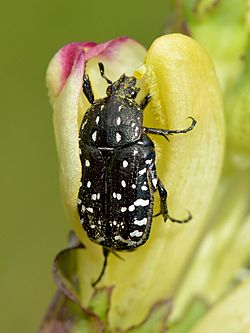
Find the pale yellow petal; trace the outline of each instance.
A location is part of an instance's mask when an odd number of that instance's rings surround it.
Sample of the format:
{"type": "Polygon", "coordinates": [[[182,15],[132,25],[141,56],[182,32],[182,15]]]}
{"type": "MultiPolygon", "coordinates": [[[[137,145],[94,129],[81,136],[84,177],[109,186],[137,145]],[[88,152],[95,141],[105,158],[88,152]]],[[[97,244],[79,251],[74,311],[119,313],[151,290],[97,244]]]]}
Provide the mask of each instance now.
{"type": "Polygon", "coordinates": [[[199,44],[188,37],[178,34],[162,36],[155,41],[148,51],[145,63],[146,69],[142,69],[144,83],[153,98],[150,106],[146,112],[145,122],[148,126],[173,129],[189,127],[190,121],[187,117],[192,116],[197,120],[197,126],[190,133],[177,136],[170,136],[170,144],[163,138],[152,137],[161,148],[162,152],[157,164],[158,174],[168,190],[169,196],[168,202],[171,215],[177,218],[183,218],[187,216],[187,209],[193,213],[193,220],[184,226],[168,222],[164,225],[162,217],[154,219],[152,231],[148,242],[133,253],[124,254],[125,263],[111,255],[107,273],[102,284],[115,284],[111,313],[111,324],[124,327],[142,320],[156,300],[173,296],[182,280],[194,250],[205,227],[204,223],[206,214],[210,206],[219,177],[223,157],[224,141],[224,129],[221,94],[211,61],[199,44]],[[157,108],[158,114],[154,113],[157,108]]]}
{"type": "Polygon", "coordinates": [[[210,333],[214,332],[225,333],[249,333],[250,331],[250,280],[246,281],[246,282],[236,289],[236,291],[231,294],[211,309],[203,319],[192,329],[190,333],[210,333]]]}

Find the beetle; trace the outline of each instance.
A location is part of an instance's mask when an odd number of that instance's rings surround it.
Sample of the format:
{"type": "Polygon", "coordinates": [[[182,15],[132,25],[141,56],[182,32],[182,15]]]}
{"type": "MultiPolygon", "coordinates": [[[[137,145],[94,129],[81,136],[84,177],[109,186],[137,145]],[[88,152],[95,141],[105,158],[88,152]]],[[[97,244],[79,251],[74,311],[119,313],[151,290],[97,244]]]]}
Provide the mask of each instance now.
{"type": "Polygon", "coordinates": [[[99,63],[100,74],[106,81],[108,85],[105,98],[95,99],[89,77],[84,70],[82,90],[91,105],[83,117],[79,133],[79,147],[82,172],[80,187],[78,197],[78,212],[82,226],[90,239],[103,247],[104,261],[103,268],[98,278],[92,285],[95,286],[101,279],[104,273],[109,252],[116,254],[116,251],[131,251],[144,244],[149,237],[153,215],[154,199],[154,193],[158,190],[160,197],[160,212],[154,216],[162,215],[165,222],[168,218],[171,222],[186,223],[192,219],[190,212],[186,219],[181,220],[173,218],[168,214],[167,199],[167,192],[157,175],[155,161],[155,149],[153,141],[149,138],[148,134],[160,135],[166,137],[171,134],[187,133],[195,127],[196,121],[191,117],[192,122],[189,127],[181,130],[171,130],[143,127],[143,111],[151,100],[150,94],[146,95],[139,105],[135,99],[140,89],[136,85],[136,80],[134,76],[121,75],[117,81],[113,82],[106,77],[103,63],[99,63]]]}

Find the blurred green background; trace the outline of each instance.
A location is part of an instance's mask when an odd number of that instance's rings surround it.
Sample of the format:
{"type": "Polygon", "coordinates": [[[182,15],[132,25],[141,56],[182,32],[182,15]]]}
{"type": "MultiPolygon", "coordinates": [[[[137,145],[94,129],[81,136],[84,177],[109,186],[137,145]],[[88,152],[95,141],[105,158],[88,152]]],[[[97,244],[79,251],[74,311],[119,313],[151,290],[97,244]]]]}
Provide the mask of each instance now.
{"type": "Polygon", "coordinates": [[[0,269],[0,332],[7,333],[17,332],[21,333],[36,332],[56,288],[52,278],[51,269],[53,258],[66,244],[69,226],[64,215],[59,191],[57,158],[52,125],[52,111],[49,104],[44,79],[47,65],[54,53],[65,44],[74,41],[92,41],[101,42],[124,35],[131,36],[147,46],[163,31],[165,19],[167,15],[167,1],[156,0],[153,4],[142,0],[128,0],[122,3],[116,0],[102,1],[71,1],[26,0],[22,1],[6,1],[1,3],[0,16],[1,59],[0,63],[1,119],[1,194],[0,269]]]}

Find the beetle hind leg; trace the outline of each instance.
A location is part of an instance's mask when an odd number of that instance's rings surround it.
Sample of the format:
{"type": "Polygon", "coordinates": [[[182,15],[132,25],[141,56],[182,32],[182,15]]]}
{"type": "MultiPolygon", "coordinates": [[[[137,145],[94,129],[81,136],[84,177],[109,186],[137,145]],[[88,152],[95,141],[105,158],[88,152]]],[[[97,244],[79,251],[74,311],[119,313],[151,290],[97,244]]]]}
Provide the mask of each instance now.
{"type": "Polygon", "coordinates": [[[105,272],[107,264],[109,252],[110,252],[109,250],[103,247],[103,250],[104,260],[102,269],[98,277],[92,284],[93,288],[94,287],[99,283],[103,276],[105,272]]]}
{"type": "Polygon", "coordinates": [[[107,248],[103,247],[103,252],[104,260],[102,269],[98,277],[92,284],[93,287],[95,287],[101,280],[105,273],[105,272],[107,265],[108,260],[108,256],[110,252],[114,254],[118,259],[119,257],[119,259],[124,261],[125,259],[123,258],[115,252],[113,251],[108,250],[107,248]]]}
{"type": "Polygon", "coordinates": [[[157,188],[160,196],[160,212],[153,216],[156,217],[162,215],[164,219],[164,222],[166,222],[168,218],[171,222],[178,223],[185,223],[189,222],[192,218],[192,216],[190,212],[188,212],[188,216],[187,218],[182,220],[173,218],[169,215],[168,211],[167,202],[167,192],[162,183],[158,178],[157,188]]]}

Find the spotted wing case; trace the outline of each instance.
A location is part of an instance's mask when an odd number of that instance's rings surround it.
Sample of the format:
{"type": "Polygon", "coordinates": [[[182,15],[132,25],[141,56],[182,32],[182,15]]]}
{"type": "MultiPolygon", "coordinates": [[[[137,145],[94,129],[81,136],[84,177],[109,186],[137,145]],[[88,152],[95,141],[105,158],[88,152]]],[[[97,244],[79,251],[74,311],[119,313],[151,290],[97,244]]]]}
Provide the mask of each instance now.
{"type": "Polygon", "coordinates": [[[157,183],[155,167],[155,155],[153,142],[144,134],[139,141],[120,149],[100,149],[96,147],[90,146],[80,141],[81,153],[81,161],[83,168],[79,197],[78,210],[82,225],[91,240],[111,250],[121,251],[122,250],[132,250],[146,242],[148,238],[150,231],[152,219],[153,203],[153,196],[157,183]]]}

